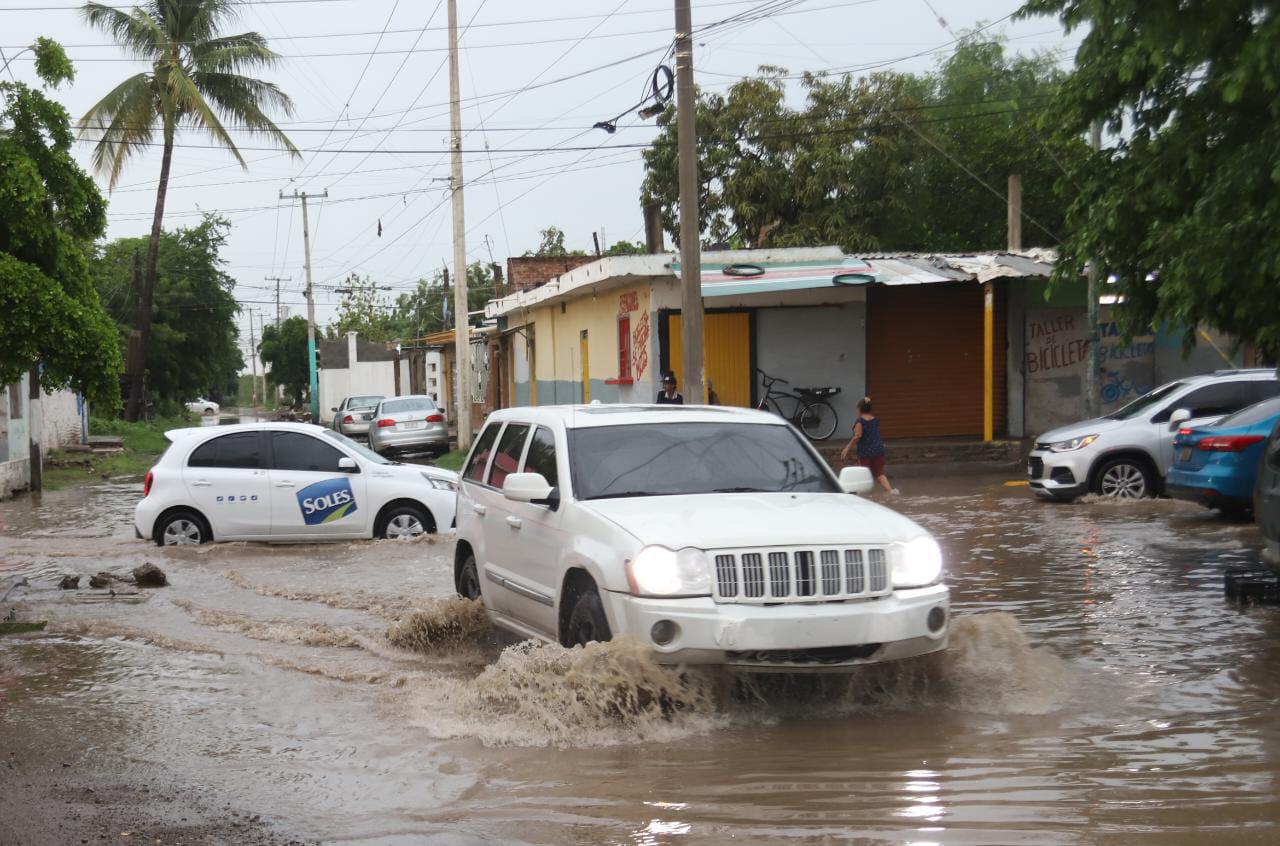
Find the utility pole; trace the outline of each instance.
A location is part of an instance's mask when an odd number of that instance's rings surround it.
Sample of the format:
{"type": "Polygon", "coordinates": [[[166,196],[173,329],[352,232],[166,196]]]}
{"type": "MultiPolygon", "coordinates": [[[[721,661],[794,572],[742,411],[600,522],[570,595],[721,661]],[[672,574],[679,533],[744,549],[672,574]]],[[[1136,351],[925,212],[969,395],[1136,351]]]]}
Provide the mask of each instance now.
{"type": "Polygon", "coordinates": [[[455,338],[457,370],[457,381],[455,389],[456,407],[457,448],[465,451],[471,444],[470,358],[468,314],[469,310],[468,283],[466,262],[462,159],[456,0],[449,0],[448,7],[451,140],[451,173],[455,300],[455,338]]]}
{"type": "Polygon", "coordinates": [[[280,192],[280,199],[300,199],[302,209],[304,244],[304,252],[308,330],[308,356],[310,409],[311,423],[320,423],[318,387],[318,378],[316,362],[315,316],[312,281],[312,271],[310,257],[308,216],[307,211],[307,200],[309,196],[327,198],[328,194],[327,189],[321,194],[309,194],[295,190],[292,195],[287,196],[280,192]]]}
{"type": "MultiPolygon", "coordinates": [[[[1100,273],[1098,257],[1094,256],[1088,261],[1086,346],[1088,351],[1084,386],[1086,417],[1091,419],[1101,416],[1101,401],[1099,385],[1100,356],[1098,323],[1099,319],[1098,305],[1099,297],[1098,284],[1100,273]]],[[[1096,120],[1090,125],[1090,146],[1096,153],[1101,147],[1101,122],[1096,120]]]]}
{"type": "Polygon", "coordinates": [[[282,320],[281,313],[281,287],[280,283],[284,281],[291,281],[291,277],[265,276],[264,281],[274,281],[276,284],[276,315],[275,324],[278,330],[282,320]]]}
{"type": "Polygon", "coordinates": [[[253,322],[255,310],[250,309],[248,312],[249,320],[249,330],[251,347],[250,349],[251,357],[252,379],[251,383],[252,389],[252,403],[255,420],[257,419],[258,399],[257,360],[257,353],[253,322]]]}
{"type": "Polygon", "coordinates": [[[703,313],[700,279],[700,237],[698,184],[690,0],[675,0],[677,120],[678,138],[678,178],[680,213],[681,315],[683,390],[687,402],[698,405],[704,402],[703,313]]]}

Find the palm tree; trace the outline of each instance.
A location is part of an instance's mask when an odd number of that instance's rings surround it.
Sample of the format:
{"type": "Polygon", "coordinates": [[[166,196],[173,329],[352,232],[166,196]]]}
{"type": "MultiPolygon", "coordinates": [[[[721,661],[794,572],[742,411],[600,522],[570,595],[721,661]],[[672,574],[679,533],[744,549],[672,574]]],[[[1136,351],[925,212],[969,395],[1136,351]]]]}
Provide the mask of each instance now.
{"type": "Polygon", "coordinates": [[[157,128],[161,134],[163,153],[142,291],[125,361],[130,394],[124,415],[128,421],[138,420],[142,409],[143,382],[163,213],[176,132],[182,127],[202,130],[233,154],[242,166],[248,168],[222,119],[253,135],[264,136],[298,157],[299,152],[263,109],[292,114],[292,100],[275,85],[242,73],[272,66],[280,56],[267,47],[265,38],[256,32],[220,36],[223,26],[234,21],[240,3],[233,0],[151,0],[127,13],[97,2],[85,3],[81,12],[88,23],[112,37],[114,41],[132,55],[151,64],[151,68],[126,79],[95,104],[79,122],[81,137],[94,139],[93,164],[97,174],[107,177],[109,190],[115,187],[127,159],[153,145],[157,128]]]}

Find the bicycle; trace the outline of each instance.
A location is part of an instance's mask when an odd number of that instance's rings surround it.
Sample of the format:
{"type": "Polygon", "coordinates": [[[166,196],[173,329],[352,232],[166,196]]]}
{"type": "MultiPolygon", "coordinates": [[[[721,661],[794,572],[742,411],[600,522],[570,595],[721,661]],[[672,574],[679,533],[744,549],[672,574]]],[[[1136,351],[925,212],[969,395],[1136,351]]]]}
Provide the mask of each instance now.
{"type": "Polygon", "coordinates": [[[760,410],[770,411],[791,422],[808,438],[813,441],[827,440],[838,428],[838,414],[825,399],[841,393],[841,387],[796,388],[794,393],[773,389],[775,383],[790,384],[787,380],[777,377],[772,377],[758,368],[765,390],[765,395],[756,406],[760,410]],[[779,399],[787,399],[793,403],[791,415],[784,413],[779,399]]]}

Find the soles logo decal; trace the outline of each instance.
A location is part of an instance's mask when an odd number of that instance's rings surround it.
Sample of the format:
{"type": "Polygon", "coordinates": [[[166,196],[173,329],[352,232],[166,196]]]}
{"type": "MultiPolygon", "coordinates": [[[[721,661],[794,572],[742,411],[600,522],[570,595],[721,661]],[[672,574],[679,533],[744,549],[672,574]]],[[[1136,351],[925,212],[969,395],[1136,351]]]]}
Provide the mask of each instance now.
{"type": "Polygon", "coordinates": [[[297,492],[296,496],[306,525],[315,525],[337,521],[357,511],[357,505],[348,478],[342,478],[322,481],[308,486],[297,492]]]}

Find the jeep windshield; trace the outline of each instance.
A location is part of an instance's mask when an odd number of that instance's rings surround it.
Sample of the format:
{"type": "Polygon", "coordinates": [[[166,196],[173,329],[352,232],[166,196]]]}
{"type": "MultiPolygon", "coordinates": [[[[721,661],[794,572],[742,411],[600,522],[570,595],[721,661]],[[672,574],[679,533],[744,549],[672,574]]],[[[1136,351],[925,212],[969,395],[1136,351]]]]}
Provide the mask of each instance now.
{"type": "Polygon", "coordinates": [[[675,422],[571,429],[568,435],[575,496],[581,500],[670,495],[749,492],[841,492],[830,471],[789,426],[724,422],[675,422]]]}
{"type": "Polygon", "coordinates": [[[1183,382],[1172,382],[1148,392],[1117,410],[1104,416],[1109,419],[1126,420],[1140,415],[1185,385],[1183,382]]]}

